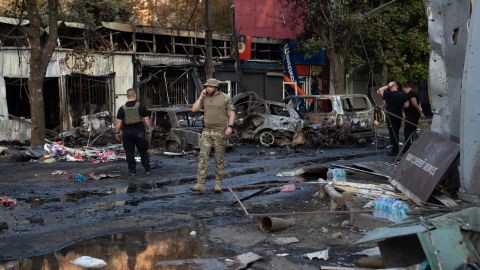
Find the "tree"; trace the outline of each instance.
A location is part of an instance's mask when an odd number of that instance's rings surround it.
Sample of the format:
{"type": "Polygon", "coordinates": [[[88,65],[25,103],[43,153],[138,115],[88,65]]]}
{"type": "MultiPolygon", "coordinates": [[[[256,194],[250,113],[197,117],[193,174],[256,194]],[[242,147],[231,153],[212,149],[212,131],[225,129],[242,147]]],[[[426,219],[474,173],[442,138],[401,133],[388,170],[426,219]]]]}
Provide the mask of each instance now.
{"type": "Polygon", "coordinates": [[[30,46],[29,71],[28,85],[31,116],[31,145],[39,145],[44,143],[45,135],[45,118],[43,92],[43,84],[49,62],[55,49],[58,36],[59,3],[58,0],[46,0],[46,12],[48,16],[49,35],[45,37],[45,32],[42,31],[43,27],[41,13],[41,5],[40,1],[34,0],[22,0],[20,6],[26,10],[26,15],[29,20],[29,25],[24,30],[28,38],[30,46]]]}
{"type": "Polygon", "coordinates": [[[410,79],[425,79],[428,75],[428,62],[427,23],[423,13],[421,1],[407,0],[392,2],[385,2],[381,0],[367,0],[363,1],[349,0],[284,0],[284,6],[292,10],[289,21],[293,21],[299,16],[303,18],[304,26],[304,32],[299,38],[306,51],[310,53],[316,53],[323,48],[329,60],[333,75],[333,84],[336,92],[341,93],[345,91],[345,73],[356,70],[364,70],[370,72],[374,81],[386,82],[387,79],[392,78],[402,82],[410,79]]]}
{"type": "Polygon", "coordinates": [[[369,70],[372,74],[372,80],[377,83],[385,84],[389,80],[395,80],[403,83],[408,81],[417,82],[428,78],[428,69],[429,49],[427,36],[428,28],[427,21],[424,15],[421,1],[408,0],[399,2],[377,10],[370,15],[362,18],[361,27],[356,39],[361,42],[354,42],[353,56],[351,57],[350,68],[361,70],[369,70]]]}
{"type": "Polygon", "coordinates": [[[358,29],[358,25],[357,21],[359,16],[364,9],[364,1],[348,0],[337,1],[327,0],[296,0],[288,1],[284,0],[284,4],[287,9],[293,10],[288,18],[289,21],[293,21],[298,17],[303,18],[304,26],[304,32],[300,38],[307,52],[314,53],[324,49],[329,60],[333,75],[333,85],[336,93],[340,93],[345,92],[345,76],[347,68],[347,62],[352,48],[351,43],[358,29]]]}

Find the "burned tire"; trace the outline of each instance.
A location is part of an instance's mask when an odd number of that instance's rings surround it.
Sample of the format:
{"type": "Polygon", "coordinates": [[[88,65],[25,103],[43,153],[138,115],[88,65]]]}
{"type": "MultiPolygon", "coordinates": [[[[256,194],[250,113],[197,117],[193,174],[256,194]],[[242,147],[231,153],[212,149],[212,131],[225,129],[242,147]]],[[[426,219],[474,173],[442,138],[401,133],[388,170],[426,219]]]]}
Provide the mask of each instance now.
{"type": "Polygon", "coordinates": [[[169,152],[181,152],[182,150],[180,144],[176,141],[167,141],[166,144],[166,150],[169,152]]]}
{"type": "Polygon", "coordinates": [[[275,142],[275,137],[271,131],[267,130],[265,130],[260,133],[258,137],[261,144],[261,145],[266,146],[268,147],[273,145],[275,142]]]}

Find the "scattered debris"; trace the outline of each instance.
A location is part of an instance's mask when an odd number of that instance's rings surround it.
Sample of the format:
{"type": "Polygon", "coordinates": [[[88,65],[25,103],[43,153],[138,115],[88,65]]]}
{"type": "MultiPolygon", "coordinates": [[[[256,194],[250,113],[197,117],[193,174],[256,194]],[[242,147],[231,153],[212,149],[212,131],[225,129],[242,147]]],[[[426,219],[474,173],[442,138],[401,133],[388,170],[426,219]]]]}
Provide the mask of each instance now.
{"type": "Polygon", "coordinates": [[[322,234],[328,234],[329,232],[328,228],[324,227],[320,227],[322,228],[320,230],[322,234]]]}
{"type": "Polygon", "coordinates": [[[107,266],[107,263],[103,260],[88,256],[82,256],[74,260],[70,261],[70,263],[74,265],[83,267],[88,268],[102,268],[107,266]]]}
{"type": "Polygon", "coordinates": [[[329,169],[327,166],[321,165],[309,165],[311,166],[306,166],[293,170],[289,171],[281,172],[276,175],[279,177],[287,177],[298,176],[306,174],[319,175],[326,175],[329,169]]]}
{"type": "Polygon", "coordinates": [[[92,172],[92,173],[89,174],[89,175],[92,179],[97,180],[108,178],[115,178],[121,176],[120,174],[108,174],[104,173],[100,174],[96,174],[92,172]]]}
{"type": "Polygon", "coordinates": [[[273,244],[274,243],[278,245],[288,245],[288,244],[300,242],[298,238],[294,237],[281,237],[273,240],[273,244]]]}
{"type": "Polygon", "coordinates": [[[408,198],[400,193],[392,186],[388,184],[384,184],[380,183],[376,184],[367,184],[359,183],[350,182],[346,183],[330,183],[333,187],[340,190],[344,192],[348,192],[352,193],[356,195],[360,195],[365,198],[374,199],[384,196],[392,197],[392,198],[408,200],[408,198]]]}
{"type": "Polygon", "coordinates": [[[72,174],[72,177],[75,182],[82,183],[86,181],[87,179],[87,177],[81,174],[72,174]]]}
{"type": "Polygon", "coordinates": [[[443,204],[444,205],[450,208],[457,208],[458,206],[457,202],[450,197],[446,195],[435,195],[431,196],[433,197],[443,204]]]}
{"type": "Polygon", "coordinates": [[[288,253],[279,253],[281,254],[276,254],[277,257],[285,257],[291,255],[288,253]]]}
{"type": "Polygon", "coordinates": [[[349,220],[345,220],[341,223],[341,227],[347,227],[351,225],[349,220]]]}
{"type": "Polygon", "coordinates": [[[467,263],[480,261],[480,256],[478,252],[480,248],[480,208],[476,207],[472,207],[458,212],[450,213],[440,216],[426,217],[422,217],[420,221],[407,223],[402,226],[398,225],[374,229],[356,243],[360,244],[372,242],[377,242],[386,267],[404,267],[421,263],[427,259],[432,270],[443,269],[463,269],[464,265],[467,263]]]}
{"type": "Polygon", "coordinates": [[[355,264],[360,267],[377,269],[386,267],[385,266],[384,261],[380,255],[374,255],[376,256],[371,256],[359,258],[356,261],[355,259],[355,264]]]}
{"type": "Polygon", "coordinates": [[[296,188],[294,184],[289,184],[282,186],[280,189],[281,192],[291,192],[295,191],[296,188]]]}
{"type": "Polygon", "coordinates": [[[376,199],[374,203],[374,210],[373,215],[379,218],[386,219],[393,222],[400,222],[406,219],[409,212],[409,207],[402,201],[387,197],[382,197],[376,199]]]}
{"type": "Polygon", "coordinates": [[[7,208],[11,208],[16,206],[17,205],[17,201],[14,199],[7,197],[3,196],[5,197],[0,197],[0,204],[7,208]]]}
{"type": "MultiPolygon", "coordinates": [[[[63,142],[56,142],[52,143],[46,143],[44,146],[44,150],[50,155],[47,157],[52,157],[61,156],[65,154],[63,142]]],[[[48,156],[44,156],[45,158],[48,156]]]]}
{"type": "Polygon", "coordinates": [[[329,258],[329,248],[326,249],[326,250],[310,253],[304,255],[304,257],[306,257],[310,260],[317,259],[324,260],[328,260],[329,258]]]}
{"type": "Polygon", "coordinates": [[[267,232],[271,232],[285,229],[295,224],[295,220],[293,219],[274,218],[272,217],[262,217],[259,222],[259,226],[262,231],[267,232]]]}
{"type": "Polygon", "coordinates": [[[183,267],[180,269],[197,269],[208,270],[227,269],[227,266],[231,265],[233,261],[229,260],[229,261],[222,262],[217,259],[211,258],[206,258],[204,259],[191,259],[179,260],[167,261],[157,262],[156,265],[158,267],[172,269],[176,269],[179,267],[183,267]],[[188,266],[192,266],[191,268],[188,266]]]}
{"type": "Polygon", "coordinates": [[[380,251],[379,246],[367,249],[354,253],[352,254],[355,255],[359,255],[372,256],[376,256],[381,254],[380,251]]]}
{"type": "Polygon", "coordinates": [[[0,231],[3,231],[8,230],[9,227],[7,223],[5,222],[0,222],[0,231]]]}
{"type": "Polygon", "coordinates": [[[65,175],[68,173],[64,170],[56,170],[51,173],[53,175],[65,175]]]}
{"type": "Polygon", "coordinates": [[[162,154],[166,156],[183,156],[195,154],[195,151],[189,151],[187,152],[183,151],[181,152],[163,152],[162,154]]]}
{"type": "Polygon", "coordinates": [[[48,164],[57,162],[56,158],[52,157],[51,158],[43,159],[41,162],[45,164],[48,164]]]}
{"type": "Polygon", "coordinates": [[[53,142],[46,140],[48,142],[43,146],[47,154],[43,155],[40,159],[41,162],[46,163],[50,163],[55,162],[59,160],[74,161],[90,161],[94,164],[116,161],[125,159],[123,154],[124,150],[122,144],[110,145],[100,148],[86,147],[88,148],[74,148],[66,147],[63,141],[59,141],[53,142]]]}
{"type": "Polygon", "coordinates": [[[243,269],[247,268],[250,264],[261,259],[262,259],[262,257],[252,252],[248,252],[237,256],[236,259],[240,264],[240,266],[236,269],[243,269]]]}
{"type": "Polygon", "coordinates": [[[334,169],[329,168],[327,174],[327,180],[330,181],[342,183],[346,182],[346,171],[345,169],[337,168],[332,168],[334,169]]]}
{"type": "Polygon", "coordinates": [[[332,234],[332,238],[335,239],[339,239],[344,237],[342,232],[336,232],[332,234]]]}

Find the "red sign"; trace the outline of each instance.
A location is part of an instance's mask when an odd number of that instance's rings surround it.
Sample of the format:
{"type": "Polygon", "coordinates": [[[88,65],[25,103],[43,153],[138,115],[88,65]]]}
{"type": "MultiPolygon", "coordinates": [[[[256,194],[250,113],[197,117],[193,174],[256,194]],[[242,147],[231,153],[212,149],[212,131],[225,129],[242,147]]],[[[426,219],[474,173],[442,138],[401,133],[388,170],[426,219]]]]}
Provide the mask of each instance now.
{"type": "Polygon", "coordinates": [[[252,40],[251,36],[239,36],[239,40],[238,45],[239,56],[240,60],[250,60],[251,58],[251,48],[252,40]]]}

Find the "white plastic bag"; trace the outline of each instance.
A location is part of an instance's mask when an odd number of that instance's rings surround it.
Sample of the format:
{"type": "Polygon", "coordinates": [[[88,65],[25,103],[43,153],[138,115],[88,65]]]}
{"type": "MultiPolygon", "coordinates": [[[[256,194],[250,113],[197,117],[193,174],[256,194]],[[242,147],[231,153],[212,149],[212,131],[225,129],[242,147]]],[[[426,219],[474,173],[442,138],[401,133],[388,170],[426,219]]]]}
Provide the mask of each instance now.
{"type": "Polygon", "coordinates": [[[69,262],[73,264],[74,265],[79,266],[87,268],[102,268],[108,265],[107,264],[104,260],[88,256],[82,256],[72,261],[69,262]]]}

